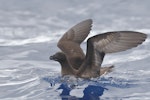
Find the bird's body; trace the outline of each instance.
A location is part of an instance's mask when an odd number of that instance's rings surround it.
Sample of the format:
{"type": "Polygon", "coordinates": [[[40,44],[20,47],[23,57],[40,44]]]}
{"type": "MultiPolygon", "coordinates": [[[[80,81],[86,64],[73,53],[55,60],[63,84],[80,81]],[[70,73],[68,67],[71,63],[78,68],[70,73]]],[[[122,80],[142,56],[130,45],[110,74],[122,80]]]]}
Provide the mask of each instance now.
{"type": "Polygon", "coordinates": [[[59,41],[57,45],[62,51],[52,56],[51,57],[52,60],[55,60],[54,58],[60,59],[61,58],[63,60],[56,60],[57,61],[61,64],[62,70],[62,75],[74,75],[78,77],[87,78],[98,77],[105,73],[110,72],[112,71],[113,66],[105,67],[101,67],[105,54],[109,53],[113,53],[117,52],[124,51],[137,46],[142,43],[146,39],[147,35],[143,33],[131,31],[120,31],[108,32],[101,34],[96,35],[92,37],[87,40],[87,50],[85,55],[82,49],[81,50],[80,44],[83,42],[90,32],[92,25],[92,20],[90,19],[88,19],[77,24],[67,31],[62,37],[59,41]],[[56,56],[57,54],[57,58],[56,56]]]}

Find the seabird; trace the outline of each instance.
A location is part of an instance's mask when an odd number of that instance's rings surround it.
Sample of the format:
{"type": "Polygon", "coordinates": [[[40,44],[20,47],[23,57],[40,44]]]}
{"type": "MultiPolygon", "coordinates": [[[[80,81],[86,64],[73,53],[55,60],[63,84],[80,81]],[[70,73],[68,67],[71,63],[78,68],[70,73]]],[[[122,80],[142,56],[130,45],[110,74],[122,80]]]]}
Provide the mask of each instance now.
{"type": "Polygon", "coordinates": [[[77,77],[86,78],[93,78],[98,77],[105,73],[111,72],[113,65],[108,67],[101,67],[102,62],[105,55],[106,54],[110,53],[114,53],[124,51],[138,46],[138,45],[143,43],[147,37],[147,35],[143,33],[139,32],[131,31],[118,31],[108,32],[100,34],[90,37],[87,41],[87,45],[86,56],[84,53],[80,46],[80,45],[86,38],[90,32],[92,25],[92,19],[87,19],[77,24],[68,30],[61,38],[58,42],[57,46],[61,49],[61,52],[58,52],[50,57],[51,61],[52,60],[58,61],[61,65],[61,72],[62,76],[67,75],[73,75],[77,77]]]}

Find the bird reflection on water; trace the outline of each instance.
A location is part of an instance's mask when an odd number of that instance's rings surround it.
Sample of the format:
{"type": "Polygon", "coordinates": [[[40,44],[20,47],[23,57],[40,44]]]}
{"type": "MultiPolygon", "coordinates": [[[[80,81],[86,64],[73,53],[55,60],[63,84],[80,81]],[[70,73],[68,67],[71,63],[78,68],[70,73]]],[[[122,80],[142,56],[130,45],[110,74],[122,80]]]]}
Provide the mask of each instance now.
{"type": "Polygon", "coordinates": [[[84,89],[83,94],[84,94],[83,97],[80,98],[73,96],[70,95],[70,90],[71,92],[72,88],[68,87],[68,84],[62,83],[59,87],[58,89],[62,89],[62,94],[61,92],[60,96],[62,99],[63,100],[100,100],[100,96],[102,96],[104,91],[106,88],[105,88],[101,86],[93,85],[89,85],[84,89]]]}
{"type": "Polygon", "coordinates": [[[62,77],[58,76],[60,77],[47,77],[43,78],[43,80],[48,82],[49,84],[50,82],[50,88],[48,90],[56,86],[57,86],[56,90],[62,90],[60,94],[59,92],[59,96],[60,96],[62,100],[100,100],[100,96],[102,96],[104,91],[104,90],[108,90],[109,89],[105,88],[105,84],[98,83],[100,82],[97,80],[89,80],[76,78],[72,76],[68,76],[62,77]],[[83,87],[83,94],[82,98],[80,95],[80,97],[74,96],[71,95],[70,92],[75,89],[79,89],[80,86],[85,86],[86,82],[87,84],[87,86],[85,87],[83,87]],[[59,84],[59,86],[57,85],[55,84],[59,84]]]}
{"type": "Polygon", "coordinates": [[[125,88],[138,87],[138,85],[134,83],[133,85],[132,81],[134,82],[137,80],[130,80],[130,81],[126,79],[110,77],[104,77],[89,79],[76,78],[70,75],[62,77],[63,76],[53,75],[55,76],[51,76],[45,77],[42,79],[50,84],[50,87],[46,90],[51,90],[55,89],[59,94],[57,94],[57,97],[61,98],[61,100],[100,100],[104,93],[104,91],[110,90],[106,88],[109,87],[107,86],[118,88],[125,88]],[[77,92],[78,90],[82,91],[83,95],[82,97],[79,92],[77,92]],[[74,89],[76,92],[77,93],[73,93],[74,89]]]}

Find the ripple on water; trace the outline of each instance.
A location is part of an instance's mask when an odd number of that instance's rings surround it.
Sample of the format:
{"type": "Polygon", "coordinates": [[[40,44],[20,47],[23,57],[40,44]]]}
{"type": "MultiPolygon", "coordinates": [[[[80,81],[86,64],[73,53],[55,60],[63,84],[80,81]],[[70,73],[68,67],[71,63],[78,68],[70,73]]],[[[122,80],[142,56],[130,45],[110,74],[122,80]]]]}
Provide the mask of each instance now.
{"type": "Polygon", "coordinates": [[[95,85],[110,86],[121,88],[127,88],[131,86],[135,85],[137,84],[133,84],[131,83],[137,81],[135,80],[130,80],[121,78],[109,77],[104,77],[89,79],[76,78],[73,76],[69,76],[69,75],[64,77],[58,76],[54,75],[56,76],[48,76],[43,78],[43,80],[49,83],[51,85],[49,86],[54,86],[56,84],[65,83],[69,85],[70,84],[77,86],[81,86],[86,84],[95,85]]]}
{"type": "Polygon", "coordinates": [[[74,99],[78,99],[76,98],[83,100],[81,99],[89,100],[90,97],[91,99],[91,95],[95,100],[98,100],[99,97],[102,96],[104,91],[109,91],[109,89],[108,87],[118,88],[122,89],[126,89],[131,87],[135,87],[138,85],[134,84],[131,83],[137,80],[130,80],[118,78],[110,77],[104,76],[106,77],[95,78],[88,80],[86,79],[76,78],[72,76],[68,76],[62,77],[58,75],[55,75],[53,76],[42,77],[44,78],[42,79],[48,83],[49,83],[49,87],[47,87],[47,91],[57,91],[59,97],[63,99],[69,98],[74,99]]]}

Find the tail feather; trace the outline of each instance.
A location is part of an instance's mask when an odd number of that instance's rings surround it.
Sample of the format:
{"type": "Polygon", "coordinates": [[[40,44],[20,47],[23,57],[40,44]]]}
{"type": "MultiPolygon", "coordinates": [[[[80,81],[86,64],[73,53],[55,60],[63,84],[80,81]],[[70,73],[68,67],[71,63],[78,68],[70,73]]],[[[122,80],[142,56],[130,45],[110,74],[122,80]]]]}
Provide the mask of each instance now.
{"type": "Polygon", "coordinates": [[[106,74],[107,74],[113,71],[114,66],[112,65],[108,67],[101,67],[100,72],[100,76],[106,74]]]}

